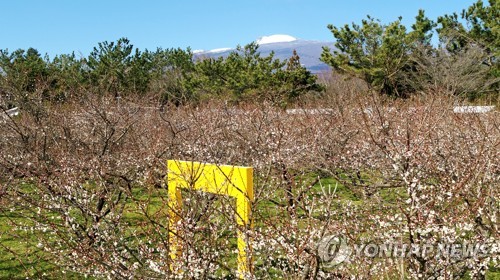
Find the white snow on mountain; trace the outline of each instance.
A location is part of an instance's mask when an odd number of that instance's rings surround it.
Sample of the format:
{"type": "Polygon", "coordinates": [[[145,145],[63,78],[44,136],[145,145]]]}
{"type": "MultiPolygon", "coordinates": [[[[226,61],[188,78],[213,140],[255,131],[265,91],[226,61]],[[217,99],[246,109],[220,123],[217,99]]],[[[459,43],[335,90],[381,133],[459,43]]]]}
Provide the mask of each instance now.
{"type": "Polygon", "coordinates": [[[298,40],[294,37],[289,35],[279,34],[275,34],[277,35],[264,36],[260,38],[255,42],[260,45],[266,44],[277,43],[290,42],[298,40]]]}
{"type": "Polygon", "coordinates": [[[213,49],[207,52],[210,53],[218,53],[225,52],[233,49],[231,48],[216,48],[218,49],[213,49]]]}
{"type": "Polygon", "coordinates": [[[215,48],[217,49],[208,50],[208,51],[201,49],[197,49],[192,51],[192,53],[196,55],[203,54],[214,54],[227,52],[233,50],[233,48],[215,48]]]}
{"type": "MultiPolygon", "coordinates": [[[[283,43],[292,42],[298,40],[298,39],[292,36],[283,34],[274,34],[276,35],[264,36],[261,37],[255,41],[258,45],[262,45],[276,43],[283,43]]],[[[207,51],[200,49],[195,50],[194,49],[193,54],[210,53],[220,53],[232,50],[232,48],[216,48],[218,49],[214,49],[207,51]]]]}
{"type": "MultiPolygon", "coordinates": [[[[295,50],[300,57],[301,64],[313,73],[321,73],[330,69],[324,62],[320,61],[321,54],[324,46],[334,48],[333,42],[314,41],[312,40],[298,39],[289,35],[279,34],[276,35],[264,36],[255,41],[259,46],[258,52],[264,57],[274,53],[274,58],[284,61],[290,58],[294,50],[295,50]]],[[[218,48],[209,51],[197,50],[193,51],[195,58],[212,58],[227,57],[232,52],[236,51],[236,48],[218,48]]]]}

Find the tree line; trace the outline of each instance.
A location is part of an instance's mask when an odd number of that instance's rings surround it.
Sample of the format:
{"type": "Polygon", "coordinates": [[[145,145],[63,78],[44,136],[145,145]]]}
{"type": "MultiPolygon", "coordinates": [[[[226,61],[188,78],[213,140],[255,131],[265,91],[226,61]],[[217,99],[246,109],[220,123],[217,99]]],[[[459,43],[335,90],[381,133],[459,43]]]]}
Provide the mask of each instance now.
{"type": "MultiPolygon", "coordinates": [[[[318,82],[317,77],[301,65],[299,57],[295,51],[289,60],[281,61],[272,54],[262,57],[256,43],[251,43],[243,47],[239,46],[225,58],[196,58],[190,49],[171,48],[141,51],[133,46],[126,37],[113,42],[100,42],[87,57],[77,57],[74,53],[58,55],[51,59],[47,56],[42,56],[36,49],[0,50],[0,89],[2,105],[8,107],[21,106],[38,101],[62,102],[86,94],[110,95],[117,98],[133,95],[153,97],[162,104],[168,103],[181,104],[212,99],[220,99],[231,102],[252,101],[266,101],[283,107],[309,92],[319,96],[326,88],[318,82]]],[[[486,97],[497,99],[500,71],[498,62],[499,46],[499,1],[489,0],[488,5],[479,0],[461,13],[441,16],[435,21],[429,19],[423,10],[419,11],[411,28],[404,26],[401,18],[386,25],[369,16],[358,24],[328,27],[336,41],[334,50],[325,47],[320,59],[333,68],[333,73],[362,79],[372,91],[396,97],[408,97],[418,92],[448,94],[474,99],[486,97]],[[438,37],[437,45],[432,38],[436,32],[438,37]]]]}
{"type": "Polygon", "coordinates": [[[225,58],[202,58],[196,59],[190,49],[185,50],[178,48],[141,51],[133,46],[127,38],[121,38],[115,42],[100,42],[86,58],[78,58],[73,54],[58,55],[52,60],[42,56],[36,49],[30,47],[27,51],[20,49],[10,53],[6,50],[0,50],[0,65],[2,72],[0,84],[4,101],[13,105],[23,104],[35,97],[45,100],[61,102],[80,95],[84,92],[109,95],[119,98],[134,95],[155,95],[161,103],[172,102],[176,104],[199,101],[211,98],[216,98],[237,102],[248,100],[266,100],[278,105],[283,105],[304,93],[310,91],[321,91],[322,87],[315,76],[300,64],[300,59],[295,51],[289,60],[281,61],[275,58],[273,53],[268,56],[262,57],[255,42],[243,47],[239,47],[225,58]]]}
{"type": "Polygon", "coordinates": [[[489,6],[480,0],[461,12],[461,14],[442,15],[435,21],[429,19],[423,10],[419,11],[410,30],[401,23],[402,18],[388,24],[384,24],[369,16],[359,24],[353,24],[340,27],[329,25],[328,28],[336,39],[335,50],[325,48],[321,59],[339,72],[362,79],[374,90],[381,93],[399,97],[406,97],[417,92],[444,93],[476,99],[486,96],[498,96],[500,72],[498,61],[500,40],[499,15],[500,2],[496,0],[489,0],[489,6]],[[436,32],[438,37],[438,44],[433,44],[432,38],[436,32]]]}

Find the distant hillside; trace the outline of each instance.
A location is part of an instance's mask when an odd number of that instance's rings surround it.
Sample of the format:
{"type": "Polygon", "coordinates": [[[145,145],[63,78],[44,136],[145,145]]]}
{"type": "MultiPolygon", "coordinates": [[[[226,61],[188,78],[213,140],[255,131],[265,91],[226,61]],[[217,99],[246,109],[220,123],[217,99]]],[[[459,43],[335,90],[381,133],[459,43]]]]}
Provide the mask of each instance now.
{"type": "MultiPolygon", "coordinates": [[[[300,57],[301,64],[311,72],[316,73],[324,72],[329,70],[329,66],[319,60],[321,55],[323,46],[327,46],[334,49],[334,42],[326,42],[309,40],[297,39],[288,35],[273,35],[259,38],[256,42],[259,44],[259,48],[261,55],[265,56],[269,55],[273,50],[275,54],[275,58],[282,60],[286,60],[290,57],[295,49],[300,57]]],[[[225,57],[235,49],[227,48],[222,49],[216,49],[208,51],[195,51],[195,57],[211,57],[215,58],[220,57],[225,57]]]]}

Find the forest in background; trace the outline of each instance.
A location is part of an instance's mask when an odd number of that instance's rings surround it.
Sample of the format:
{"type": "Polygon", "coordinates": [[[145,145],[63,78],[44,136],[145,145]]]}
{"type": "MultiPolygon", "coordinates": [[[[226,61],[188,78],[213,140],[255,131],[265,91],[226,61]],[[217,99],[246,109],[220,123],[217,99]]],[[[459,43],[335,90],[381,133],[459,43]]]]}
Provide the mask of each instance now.
{"type": "MultiPolygon", "coordinates": [[[[170,102],[178,105],[209,100],[220,100],[237,104],[250,101],[269,102],[274,105],[287,107],[305,95],[320,97],[325,88],[317,78],[300,64],[300,57],[294,52],[286,62],[275,59],[272,54],[266,57],[260,56],[257,43],[240,46],[226,58],[195,58],[190,49],[185,50],[177,48],[140,51],[127,38],[121,38],[114,42],[100,42],[87,57],[78,57],[74,54],[62,54],[50,59],[33,48],[12,51],[0,50],[0,88],[2,108],[19,107],[28,107],[41,102],[63,102],[89,94],[106,95],[123,98],[139,96],[161,106],[170,102]]],[[[500,72],[498,60],[500,39],[499,2],[492,0],[488,5],[478,1],[458,14],[444,15],[435,20],[428,19],[422,9],[409,29],[402,24],[401,19],[385,24],[369,16],[361,22],[338,27],[328,26],[335,40],[335,49],[324,48],[320,59],[332,68],[333,75],[341,75],[346,78],[354,77],[365,83],[371,91],[395,97],[407,98],[419,94],[441,94],[455,96],[471,101],[486,100],[492,103],[498,102],[500,72]]]]}

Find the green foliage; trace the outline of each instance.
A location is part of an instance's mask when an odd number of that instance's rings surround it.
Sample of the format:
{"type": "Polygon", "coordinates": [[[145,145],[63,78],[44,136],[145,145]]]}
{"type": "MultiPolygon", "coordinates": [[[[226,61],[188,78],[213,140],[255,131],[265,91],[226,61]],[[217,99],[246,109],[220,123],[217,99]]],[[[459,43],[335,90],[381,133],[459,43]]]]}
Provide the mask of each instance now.
{"type": "Polygon", "coordinates": [[[86,76],[84,75],[83,62],[81,59],[77,59],[74,53],[66,56],[65,54],[56,56],[47,66],[51,75],[52,82],[53,100],[62,101],[66,100],[71,97],[77,96],[81,88],[85,87],[86,76]]]}
{"type": "Polygon", "coordinates": [[[496,0],[489,0],[489,6],[485,6],[482,0],[480,0],[463,10],[460,17],[455,13],[439,17],[437,22],[441,25],[437,30],[441,41],[445,44],[451,52],[468,46],[467,45],[472,44],[481,46],[487,49],[492,53],[498,56],[500,41],[500,2],[496,0]],[[465,21],[465,26],[460,20],[461,19],[465,21]]]}
{"type": "Polygon", "coordinates": [[[190,49],[185,51],[180,49],[168,49],[164,50],[159,47],[155,52],[146,50],[142,52],[137,49],[134,50],[133,46],[127,38],[122,38],[115,42],[103,42],[98,45],[90,55],[87,61],[88,73],[91,85],[99,88],[102,93],[109,93],[117,97],[132,94],[144,94],[152,91],[159,96],[159,100],[163,103],[171,101],[177,103],[183,100],[188,99],[183,88],[183,81],[188,74],[193,70],[194,66],[192,56],[190,49]]]}
{"type": "MultiPolygon", "coordinates": [[[[281,61],[272,54],[262,57],[255,42],[238,48],[226,57],[201,59],[194,61],[191,49],[159,49],[155,51],[141,51],[133,46],[127,38],[120,38],[116,42],[99,42],[87,58],[78,58],[73,54],[56,56],[51,62],[47,56],[43,58],[36,49],[17,50],[10,54],[8,50],[0,50],[0,90],[2,106],[19,106],[27,108],[46,101],[63,102],[70,98],[89,93],[119,97],[138,95],[156,99],[161,105],[170,102],[178,105],[208,99],[220,99],[232,102],[253,101],[264,101],[283,107],[299,99],[306,93],[320,93],[324,88],[317,82],[317,78],[300,64],[300,58],[295,51],[289,60],[281,61]]],[[[325,47],[321,56],[322,61],[333,67],[335,71],[357,77],[365,81],[373,91],[404,98],[417,91],[445,92],[473,99],[485,95],[498,97],[500,76],[498,61],[500,39],[499,0],[488,0],[488,5],[479,0],[459,14],[440,16],[436,23],[426,17],[424,11],[420,9],[410,29],[403,25],[400,18],[392,23],[384,24],[369,16],[359,24],[354,23],[340,27],[328,26],[336,41],[334,50],[325,47]],[[431,45],[432,36],[435,26],[444,51],[431,45]],[[474,77],[475,83],[465,83],[470,77],[474,77]],[[484,81],[476,77],[486,75],[484,81]],[[478,87],[479,82],[485,86],[478,87]]]]}
{"type": "Polygon", "coordinates": [[[0,50],[0,67],[1,71],[0,78],[0,106],[5,107],[19,107],[33,115],[37,120],[43,113],[44,109],[43,102],[50,99],[54,85],[48,65],[48,57],[42,58],[39,52],[32,47],[27,50],[19,49],[10,54],[7,50],[0,50]]]}
{"type": "Polygon", "coordinates": [[[150,88],[151,91],[159,95],[160,103],[163,104],[170,102],[177,104],[185,103],[194,99],[184,87],[185,82],[187,78],[194,70],[193,54],[189,48],[186,51],[179,48],[175,49],[169,49],[163,50],[159,48],[152,55],[152,62],[150,88]]]}
{"type": "Polygon", "coordinates": [[[252,43],[243,47],[239,46],[235,51],[230,53],[226,59],[222,57],[202,59],[195,64],[194,71],[186,81],[186,88],[199,98],[216,97],[236,102],[251,100],[267,101],[280,106],[285,106],[304,93],[323,90],[322,86],[316,83],[316,77],[301,65],[299,57],[295,51],[290,61],[282,61],[274,58],[274,52],[265,57],[261,56],[256,43],[252,43]]]}
{"type": "Polygon", "coordinates": [[[113,94],[116,97],[123,93],[127,86],[128,79],[133,59],[140,57],[137,50],[136,52],[136,56],[132,56],[133,47],[127,38],[122,38],[115,42],[102,42],[97,45],[91,53],[88,59],[87,64],[90,73],[91,83],[99,88],[101,92],[113,94]]]}
{"type": "Polygon", "coordinates": [[[408,94],[403,82],[405,73],[411,66],[409,57],[413,49],[418,45],[429,45],[432,35],[431,31],[435,24],[425,16],[424,11],[420,10],[412,27],[412,31],[407,31],[406,27],[401,23],[401,18],[385,26],[379,21],[369,16],[359,25],[354,23],[340,28],[328,24],[328,28],[336,39],[335,45],[337,49],[332,52],[329,48],[325,47],[321,56],[321,60],[331,66],[337,71],[358,77],[364,80],[375,90],[385,94],[397,96],[404,96],[408,94]]]}
{"type": "Polygon", "coordinates": [[[7,80],[6,82],[8,86],[19,91],[35,92],[37,84],[46,78],[48,74],[46,63],[37,50],[33,48],[29,48],[27,51],[19,49],[10,54],[9,54],[8,50],[0,50],[0,66],[5,73],[2,77],[7,80]]]}
{"type": "Polygon", "coordinates": [[[201,98],[205,98],[212,96],[228,100],[239,101],[263,96],[265,91],[270,90],[274,87],[273,82],[274,73],[280,70],[286,64],[274,58],[272,54],[267,57],[262,57],[258,51],[258,44],[252,43],[244,47],[238,46],[236,50],[230,53],[226,59],[225,57],[201,59],[195,65],[195,71],[188,81],[187,88],[196,93],[201,98]]]}
{"type": "Polygon", "coordinates": [[[317,77],[300,64],[300,58],[295,49],[292,56],[287,62],[285,71],[279,72],[282,76],[280,80],[284,81],[281,85],[280,91],[286,102],[292,101],[298,98],[302,95],[308,92],[320,92],[324,90],[323,86],[317,83],[317,77]]]}
{"type": "MultiPolygon", "coordinates": [[[[498,62],[498,58],[500,54],[500,1],[494,0],[489,0],[489,5],[485,5],[483,1],[480,0],[463,10],[460,17],[455,13],[449,15],[445,15],[438,18],[439,27],[437,30],[441,42],[450,53],[455,54],[466,51],[471,48],[482,48],[486,52],[487,56],[479,62],[490,68],[488,77],[492,80],[489,92],[491,96],[498,98],[500,74],[500,67],[498,62]]],[[[479,97],[479,92],[471,97],[479,97]]]]}

